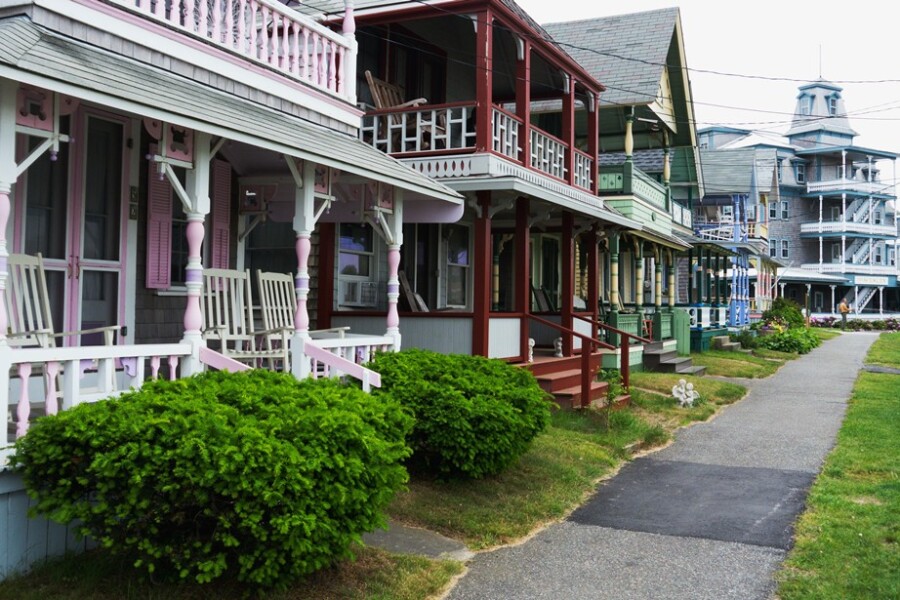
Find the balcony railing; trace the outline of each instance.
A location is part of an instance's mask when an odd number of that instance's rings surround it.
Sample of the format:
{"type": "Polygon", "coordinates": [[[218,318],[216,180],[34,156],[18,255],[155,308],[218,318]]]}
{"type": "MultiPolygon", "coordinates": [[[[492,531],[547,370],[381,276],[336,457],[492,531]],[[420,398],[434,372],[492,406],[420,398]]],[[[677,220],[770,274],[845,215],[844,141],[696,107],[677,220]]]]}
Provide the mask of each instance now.
{"type": "Polygon", "coordinates": [[[639,169],[631,166],[631,177],[626,176],[626,165],[605,165],[600,167],[599,184],[601,194],[608,195],[633,195],[646,202],[665,210],[667,194],[665,187],[639,169]]]}
{"type": "Polygon", "coordinates": [[[347,36],[336,33],[274,0],[104,0],[150,20],[155,21],[273,70],[287,77],[312,86],[328,94],[356,104],[356,43],[353,37],[352,11],[348,11],[344,26],[347,36]]]}
{"type": "MultiPolygon", "coordinates": [[[[373,110],[364,115],[360,132],[361,138],[383,152],[390,154],[401,154],[434,151],[454,151],[475,148],[474,104],[456,103],[454,104],[426,105],[411,109],[387,109],[373,110]]],[[[508,135],[500,141],[508,142],[508,135]]]]}
{"type": "Polygon", "coordinates": [[[858,274],[881,275],[898,275],[898,267],[894,265],[876,265],[833,262],[834,263],[805,263],[801,265],[801,268],[824,273],[845,273],[858,274]]]}
{"type": "Polygon", "coordinates": [[[692,228],[693,219],[691,210],[684,206],[675,202],[671,202],[671,213],[673,222],[689,228],[692,228]]]}
{"type": "Polygon", "coordinates": [[[813,182],[807,183],[807,193],[820,193],[841,192],[845,191],[872,194],[885,194],[892,195],[892,185],[877,181],[871,182],[843,178],[825,181],[813,182]]]}
{"type": "Polygon", "coordinates": [[[749,222],[748,225],[748,239],[759,239],[768,240],[768,225],[764,223],[749,222]]]}
{"type": "Polygon", "coordinates": [[[808,234],[856,233],[875,235],[895,235],[897,230],[896,225],[878,225],[867,223],[832,221],[824,222],[805,223],[801,224],[801,234],[808,234]]]}
{"type": "Polygon", "coordinates": [[[567,171],[565,165],[565,158],[567,146],[564,142],[543,132],[533,126],[530,130],[531,166],[544,173],[560,179],[565,179],[567,171]]]}
{"type": "Polygon", "coordinates": [[[575,154],[574,171],[574,183],[576,186],[589,191],[592,190],[594,179],[594,162],[591,156],[576,149],[575,154]]]}
{"type": "Polygon", "coordinates": [[[498,153],[514,160],[518,160],[520,150],[519,139],[522,120],[510,113],[494,106],[492,116],[492,148],[494,152],[498,153]]]}

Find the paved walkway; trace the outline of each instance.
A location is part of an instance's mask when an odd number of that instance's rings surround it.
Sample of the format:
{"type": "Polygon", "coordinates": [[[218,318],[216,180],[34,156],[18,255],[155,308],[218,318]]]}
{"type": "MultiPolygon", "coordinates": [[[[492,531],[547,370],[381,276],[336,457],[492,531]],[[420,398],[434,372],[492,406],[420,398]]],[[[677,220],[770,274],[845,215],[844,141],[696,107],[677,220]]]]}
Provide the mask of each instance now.
{"type": "Polygon", "coordinates": [[[564,599],[766,599],[774,589],[773,575],[791,545],[792,525],[804,505],[806,494],[834,440],[856,377],[869,347],[877,333],[851,333],[827,342],[809,354],[786,364],[774,376],[753,382],[749,396],[710,421],[680,431],[673,446],[631,462],[565,521],[549,527],[523,544],[477,555],[469,564],[469,571],[447,597],[451,600],[564,599]]]}

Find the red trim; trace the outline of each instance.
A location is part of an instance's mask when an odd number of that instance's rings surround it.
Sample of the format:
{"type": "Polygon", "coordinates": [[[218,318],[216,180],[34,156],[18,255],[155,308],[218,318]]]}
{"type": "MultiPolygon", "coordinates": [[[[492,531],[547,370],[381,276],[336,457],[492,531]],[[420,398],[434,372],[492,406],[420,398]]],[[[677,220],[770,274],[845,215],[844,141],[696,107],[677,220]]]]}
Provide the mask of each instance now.
{"type": "Polygon", "coordinates": [[[530,229],[529,225],[530,209],[530,200],[526,197],[518,197],[516,208],[515,263],[515,307],[523,316],[520,328],[520,349],[523,356],[528,354],[529,331],[527,315],[530,311],[531,284],[530,271],[530,229]]]}
{"type": "Polygon", "coordinates": [[[588,279],[587,284],[587,301],[592,321],[591,337],[598,338],[598,328],[596,322],[599,318],[599,258],[597,234],[597,226],[595,225],[582,238],[583,243],[587,244],[587,264],[586,266],[588,279]]]}
{"type": "Polygon", "coordinates": [[[319,235],[319,261],[317,283],[318,283],[317,312],[316,329],[329,329],[332,325],[332,317],[334,313],[334,276],[335,254],[335,223],[320,223],[318,227],[319,235]]]}
{"type": "Polygon", "coordinates": [[[475,219],[474,226],[474,244],[473,329],[472,354],[487,356],[489,339],[489,318],[490,314],[492,253],[491,248],[491,220],[489,216],[491,201],[491,191],[477,191],[478,204],[481,208],[481,216],[475,219]]]}
{"type": "Polygon", "coordinates": [[[479,115],[476,119],[476,150],[485,151],[492,147],[492,112],[493,104],[492,100],[493,50],[493,14],[489,9],[476,14],[477,23],[475,56],[476,96],[476,111],[479,115]]]}
{"type": "Polygon", "coordinates": [[[592,94],[594,99],[594,109],[587,114],[587,128],[588,150],[587,154],[592,158],[592,179],[591,192],[595,195],[599,195],[599,120],[598,116],[599,106],[599,95],[592,94]]]}
{"type": "Polygon", "coordinates": [[[569,185],[574,185],[575,172],[574,167],[575,133],[575,82],[574,78],[570,78],[567,93],[563,98],[562,123],[562,135],[566,149],[564,162],[566,169],[566,180],[569,185]]]}
{"type": "Polygon", "coordinates": [[[531,115],[530,111],[531,97],[531,43],[526,39],[523,43],[524,49],[524,55],[522,60],[517,61],[516,70],[516,112],[522,116],[523,125],[519,139],[521,151],[520,160],[525,166],[530,168],[530,127],[531,115]]]}
{"type": "MultiPolygon", "coordinates": [[[[571,212],[565,211],[562,216],[561,257],[561,285],[562,289],[560,307],[561,325],[567,329],[573,329],[574,291],[574,242],[573,238],[574,216],[571,212]]],[[[571,334],[565,334],[563,338],[563,351],[565,355],[571,355],[573,348],[573,340],[571,334]]]]}

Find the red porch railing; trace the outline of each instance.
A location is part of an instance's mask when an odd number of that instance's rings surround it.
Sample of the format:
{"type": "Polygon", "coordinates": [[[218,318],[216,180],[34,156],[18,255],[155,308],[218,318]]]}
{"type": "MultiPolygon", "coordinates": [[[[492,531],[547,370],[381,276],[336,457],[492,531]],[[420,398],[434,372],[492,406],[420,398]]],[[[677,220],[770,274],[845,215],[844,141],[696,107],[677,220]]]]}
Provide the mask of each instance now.
{"type": "MultiPolygon", "coordinates": [[[[625,387],[627,388],[630,383],[630,370],[629,353],[628,349],[631,344],[628,340],[633,339],[643,344],[652,343],[651,339],[644,338],[611,326],[601,321],[596,321],[574,313],[573,317],[596,325],[600,328],[618,335],[621,341],[620,346],[620,373],[625,387]]],[[[611,348],[616,348],[613,345],[607,344],[611,348]]]]}

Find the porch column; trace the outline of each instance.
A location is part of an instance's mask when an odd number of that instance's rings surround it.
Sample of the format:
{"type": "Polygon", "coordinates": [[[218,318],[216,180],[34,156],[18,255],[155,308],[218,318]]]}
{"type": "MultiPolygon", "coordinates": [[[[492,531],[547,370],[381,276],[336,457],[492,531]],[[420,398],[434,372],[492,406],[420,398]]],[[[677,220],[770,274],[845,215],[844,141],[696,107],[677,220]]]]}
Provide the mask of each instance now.
{"type": "Polygon", "coordinates": [[[490,216],[491,198],[491,191],[477,191],[477,199],[476,218],[474,222],[474,274],[473,297],[473,328],[472,351],[473,355],[488,356],[489,344],[489,336],[491,268],[491,220],[490,216]]]}
{"type": "Polygon", "coordinates": [[[644,279],[644,265],[643,240],[634,240],[635,262],[635,303],[636,313],[642,318],[644,299],[644,291],[643,287],[644,279]]]}
{"type": "Polygon", "coordinates": [[[630,194],[632,191],[633,167],[633,157],[634,140],[633,135],[634,109],[632,108],[626,112],[625,119],[625,127],[624,146],[625,160],[623,166],[623,193],[630,194]]]}
{"type": "Polygon", "coordinates": [[[654,252],[655,281],[654,282],[654,305],[658,314],[661,310],[662,302],[662,285],[663,267],[662,260],[664,251],[658,246],[656,246],[654,252]]]}
{"type": "MultiPolygon", "coordinates": [[[[561,282],[562,291],[561,295],[560,310],[561,326],[573,330],[574,291],[574,241],[573,237],[574,223],[574,215],[567,211],[562,214],[562,236],[561,261],[562,265],[561,282]]],[[[563,354],[570,357],[574,349],[574,340],[571,334],[562,334],[563,342],[563,354]]]]}
{"type": "Polygon", "coordinates": [[[476,78],[476,99],[478,116],[476,120],[476,144],[477,152],[489,151],[492,146],[492,123],[493,119],[492,100],[492,81],[493,67],[492,62],[493,40],[493,11],[486,10],[475,14],[476,28],[475,68],[476,78]]]}
{"type": "Polygon", "coordinates": [[[590,91],[587,119],[587,140],[588,153],[592,159],[591,180],[591,190],[593,194],[598,195],[599,191],[599,113],[599,96],[590,91]]]}
{"type": "Polygon", "coordinates": [[[853,309],[856,314],[859,314],[860,310],[858,301],[859,295],[859,286],[854,284],[854,292],[853,309]]]}
{"type": "Polygon", "coordinates": [[[563,99],[562,120],[562,130],[563,140],[566,144],[564,161],[566,172],[566,180],[569,185],[574,185],[575,179],[574,156],[575,158],[575,79],[568,73],[565,78],[567,85],[563,99]]]}
{"type": "Polygon", "coordinates": [[[620,233],[612,233],[609,239],[610,263],[610,313],[617,313],[619,308],[619,259],[620,233]]]}
{"type": "Polygon", "coordinates": [[[308,310],[309,280],[309,258],[311,250],[311,235],[315,225],[314,193],[315,189],[315,163],[307,159],[304,163],[300,172],[293,158],[285,157],[295,179],[294,204],[295,202],[293,225],[296,237],[295,248],[298,266],[295,281],[295,290],[297,305],[294,317],[294,331],[291,338],[291,359],[290,363],[291,373],[298,379],[306,379],[311,373],[311,362],[306,359],[304,350],[306,342],[310,339],[309,330],[310,321],[308,310]]]}
{"type": "Polygon", "coordinates": [[[588,278],[587,285],[587,303],[592,315],[591,337],[597,340],[598,332],[597,322],[599,318],[599,257],[597,227],[596,223],[584,237],[584,242],[587,246],[587,263],[586,270],[588,278]]]}
{"type": "Polygon", "coordinates": [[[883,296],[884,286],[880,286],[878,287],[879,297],[879,314],[883,316],[883,296]]]}
{"type": "Polygon", "coordinates": [[[846,252],[846,235],[841,235],[841,273],[844,273],[846,268],[845,260],[846,252]]]}
{"type": "Polygon", "coordinates": [[[731,296],[729,302],[730,313],[728,319],[728,325],[734,327],[739,324],[738,314],[739,310],[738,291],[738,261],[739,257],[735,256],[730,257],[732,271],[731,282],[731,296]]]}
{"type": "Polygon", "coordinates": [[[830,285],[831,295],[831,310],[829,311],[831,314],[835,314],[835,293],[836,285],[830,285]]]}
{"type": "MultiPolygon", "coordinates": [[[[6,302],[6,284],[8,276],[8,253],[6,233],[11,209],[10,196],[12,186],[16,179],[15,144],[16,111],[15,107],[18,83],[0,77],[0,347],[7,346],[7,332],[8,328],[6,302]]],[[[6,366],[0,365],[0,369],[6,374],[6,366]]],[[[6,392],[6,387],[1,388],[6,392]]]]}
{"type": "MultiPolygon", "coordinates": [[[[399,351],[401,347],[401,336],[399,328],[398,302],[400,293],[399,274],[400,252],[403,240],[402,230],[403,222],[403,191],[395,186],[393,190],[393,213],[388,220],[392,240],[388,247],[387,261],[388,265],[388,277],[387,288],[388,304],[386,336],[393,338],[394,342],[394,351],[399,351]]],[[[484,257],[485,262],[491,263],[491,257],[489,253],[484,257]]],[[[489,288],[485,298],[490,301],[489,288]]]]}
{"type": "Polygon", "coordinates": [[[516,115],[523,120],[522,128],[518,137],[520,152],[519,159],[525,167],[530,167],[530,110],[531,98],[530,94],[531,74],[531,42],[526,38],[517,38],[518,52],[516,70],[516,115]]]}
{"type": "Polygon", "coordinates": [[[670,250],[668,253],[669,258],[668,283],[668,304],[670,311],[674,310],[676,298],[675,281],[675,270],[676,268],[674,251],[670,250]]]}
{"type": "Polygon", "coordinates": [[[530,210],[530,205],[528,197],[518,197],[516,205],[516,218],[515,255],[516,274],[515,279],[515,309],[522,314],[520,326],[520,350],[523,360],[527,360],[529,351],[529,320],[527,316],[531,311],[530,248],[530,228],[529,224],[530,210]]]}
{"type": "Polygon", "coordinates": [[[205,345],[201,332],[202,324],[202,315],[200,301],[203,285],[202,245],[205,235],[205,219],[210,211],[209,187],[211,154],[210,150],[211,136],[207,133],[195,131],[193,169],[186,171],[186,190],[192,205],[187,215],[186,235],[188,246],[188,259],[186,267],[185,282],[187,290],[187,301],[183,320],[184,332],[182,342],[190,344],[193,348],[191,356],[182,362],[182,374],[188,376],[201,371],[203,367],[199,359],[199,348],[205,345]]]}
{"type": "Polygon", "coordinates": [[[693,261],[693,248],[688,248],[688,288],[687,292],[688,304],[690,305],[694,304],[694,292],[696,279],[695,275],[696,271],[693,261]]]}
{"type": "Polygon", "coordinates": [[[782,282],[778,284],[778,285],[780,289],[780,297],[783,298],[784,298],[784,292],[786,284],[782,282]]]}

